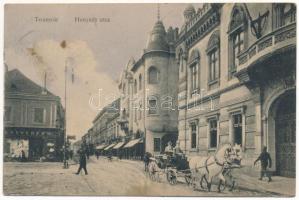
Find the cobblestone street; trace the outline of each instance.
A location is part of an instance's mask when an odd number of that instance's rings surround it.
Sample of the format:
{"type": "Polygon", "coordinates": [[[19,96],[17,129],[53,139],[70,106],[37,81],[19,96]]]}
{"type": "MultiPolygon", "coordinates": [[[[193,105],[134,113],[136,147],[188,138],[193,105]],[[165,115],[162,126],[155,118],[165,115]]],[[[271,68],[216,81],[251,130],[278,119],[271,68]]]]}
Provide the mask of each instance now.
{"type": "Polygon", "coordinates": [[[202,191],[195,191],[182,182],[178,182],[175,186],[169,184],[162,178],[161,182],[153,182],[147,177],[143,171],[143,166],[141,162],[122,160],[114,160],[110,162],[104,158],[96,160],[93,156],[89,161],[87,168],[89,173],[86,177],[82,171],[80,175],[75,175],[78,165],[72,164],[69,169],[62,169],[62,163],[12,163],[4,163],[4,194],[7,195],[94,195],[120,195],[139,196],[143,195],[150,196],[279,196],[279,194],[270,192],[254,190],[238,189],[230,192],[226,189],[223,193],[218,193],[216,186],[212,186],[212,192],[202,191]]]}

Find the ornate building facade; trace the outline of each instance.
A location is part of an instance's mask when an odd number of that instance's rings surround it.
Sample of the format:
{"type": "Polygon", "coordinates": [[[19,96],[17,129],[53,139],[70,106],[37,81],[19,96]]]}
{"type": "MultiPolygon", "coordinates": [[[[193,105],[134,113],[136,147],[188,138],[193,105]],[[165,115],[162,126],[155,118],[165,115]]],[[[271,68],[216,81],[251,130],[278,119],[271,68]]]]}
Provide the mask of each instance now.
{"type": "Polygon", "coordinates": [[[188,156],[199,155],[207,155],[215,152],[218,146],[224,143],[236,143],[242,145],[244,155],[243,164],[252,165],[253,161],[261,151],[263,146],[267,146],[273,160],[273,166],[271,170],[275,171],[277,175],[295,177],[295,151],[296,147],[295,140],[296,134],[295,111],[296,93],[295,89],[296,59],[296,7],[292,4],[236,4],[230,3],[228,4],[205,4],[197,10],[190,4],[184,11],[185,21],[180,31],[176,46],[176,56],[179,67],[178,96],[178,105],[179,111],[178,124],[180,147],[188,156]]]}
{"type": "Polygon", "coordinates": [[[101,144],[107,144],[107,145],[117,141],[117,140],[121,140],[120,129],[120,127],[117,121],[119,119],[120,113],[120,99],[118,99],[103,108],[98,114],[93,121],[93,126],[89,134],[85,134],[87,138],[87,135],[91,138],[90,141],[94,146],[98,146],[101,144]]]}
{"type": "Polygon", "coordinates": [[[5,101],[4,124],[4,153],[7,158],[13,158],[21,156],[22,152],[24,153],[26,158],[30,160],[38,160],[43,157],[52,160],[59,160],[61,158],[61,150],[64,140],[64,112],[59,97],[51,93],[45,88],[38,85],[29,79],[18,70],[14,69],[5,73],[5,101]]]}

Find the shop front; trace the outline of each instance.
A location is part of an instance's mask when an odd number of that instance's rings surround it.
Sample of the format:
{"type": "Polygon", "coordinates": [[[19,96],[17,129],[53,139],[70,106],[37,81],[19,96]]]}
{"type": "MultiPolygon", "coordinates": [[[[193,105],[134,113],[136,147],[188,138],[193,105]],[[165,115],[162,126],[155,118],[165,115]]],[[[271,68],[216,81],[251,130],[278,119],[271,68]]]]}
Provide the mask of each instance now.
{"type": "Polygon", "coordinates": [[[33,161],[38,161],[42,160],[51,161],[57,161],[61,160],[62,156],[61,150],[63,143],[63,135],[59,129],[37,128],[17,128],[5,127],[5,136],[4,140],[5,150],[5,155],[6,159],[9,159],[19,157],[23,154],[24,160],[33,161]]]}

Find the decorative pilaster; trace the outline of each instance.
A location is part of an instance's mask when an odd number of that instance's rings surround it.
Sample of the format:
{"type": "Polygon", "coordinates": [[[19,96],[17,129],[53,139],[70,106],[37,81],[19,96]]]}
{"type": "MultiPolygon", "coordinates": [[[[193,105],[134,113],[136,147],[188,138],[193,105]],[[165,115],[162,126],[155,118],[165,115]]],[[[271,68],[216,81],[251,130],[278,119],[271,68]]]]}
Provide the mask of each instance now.
{"type": "Polygon", "coordinates": [[[261,152],[262,146],[262,140],[263,136],[262,129],[262,114],[261,97],[261,91],[260,87],[254,87],[256,88],[252,88],[252,90],[251,90],[253,94],[253,100],[255,104],[255,121],[256,125],[255,140],[255,153],[258,154],[261,152]]]}

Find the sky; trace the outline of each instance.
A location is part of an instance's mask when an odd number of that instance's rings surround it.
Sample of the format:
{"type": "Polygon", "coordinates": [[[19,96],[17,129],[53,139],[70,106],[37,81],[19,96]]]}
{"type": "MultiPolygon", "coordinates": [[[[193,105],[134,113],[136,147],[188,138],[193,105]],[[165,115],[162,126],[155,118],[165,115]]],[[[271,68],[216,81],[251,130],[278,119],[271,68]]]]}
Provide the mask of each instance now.
{"type": "MultiPolygon", "coordinates": [[[[79,139],[92,127],[92,121],[100,110],[104,106],[119,96],[117,85],[120,74],[132,56],[136,61],[141,56],[146,44],[149,34],[157,20],[157,4],[83,4],[77,5],[55,4],[49,5],[27,4],[21,5],[5,4],[4,60],[10,70],[16,68],[32,80],[40,85],[44,83],[44,73],[47,72],[46,89],[61,97],[64,106],[64,70],[66,65],[68,70],[67,87],[67,134],[74,135],[79,139]],[[97,22],[90,22],[82,21],[83,18],[97,19],[97,22]],[[71,74],[72,68],[74,72],[74,81],[72,81],[71,74]],[[75,20],[81,18],[80,22],[75,20]],[[43,21],[46,17],[47,21],[43,21]]],[[[183,23],[183,14],[186,4],[160,4],[160,15],[166,29],[170,26],[180,28],[183,23]]],[[[193,5],[196,9],[201,6],[193,5]]]]}

